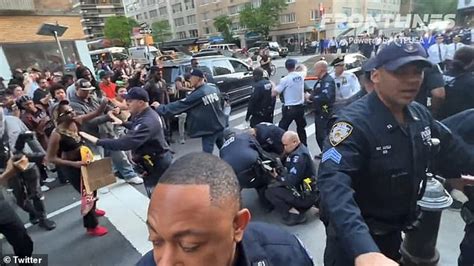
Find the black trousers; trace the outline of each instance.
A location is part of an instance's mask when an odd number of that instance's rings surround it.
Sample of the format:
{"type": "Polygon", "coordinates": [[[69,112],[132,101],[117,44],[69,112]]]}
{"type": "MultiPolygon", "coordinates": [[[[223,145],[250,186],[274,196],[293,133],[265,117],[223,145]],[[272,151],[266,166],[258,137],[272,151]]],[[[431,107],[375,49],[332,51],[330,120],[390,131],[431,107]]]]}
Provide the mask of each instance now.
{"type": "Polygon", "coordinates": [[[37,168],[34,165],[33,167],[16,176],[9,181],[9,186],[13,189],[13,193],[17,202],[17,205],[30,215],[30,219],[37,218],[41,220],[46,218],[45,206],[43,200],[41,200],[42,194],[40,187],[40,176],[37,168]]]}
{"type": "Polygon", "coordinates": [[[173,157],[171,153],[172,152],[167,151],[159,160],[155,160],[153,169],[151,171],[147,171],[147,175],[145,176],[144,177],[144,184],[148,197],[151,198],[152,193],[160,178],[166,170],[170,165],[172,161],[173,157]]]}
{"type": "Polygon", "coordinates": [[[307,137],[306,133],[305,128],[307,124],[305,118],[305,110],[304,105],[298,105],[296,106],[283,106],[282,113],[282,118],[279,123],[279,127],[287,131],[291,123],[295,121],[297,128],[297,132],[301,142],[305,145],[307,145],[307,137]]]}
{"type": "Polygon", "coordinates": [[[474,224],[470,224],[472,225],[466,225],[465,230],[465,234],[463,239],[460,245],[460,256],[458,260],[458,265],[461,266],[470,266],[474,265],[474,224]]]}
{"type": "Polygon", "coordinates": [[[284,187],[268,187],[265,192],[265,196],[268,200],[275,208],[280,214],[284,216],[288,214],[288,211],[292,208],[294,208],[301,212],[305,212],[310,208],[316,203],[317,198],[316,194],[308,197],[297,197],[293,195],[292,191],[284,187]]]}
{"type": "MultiPolygon", "coordinates": [[[[63,172],[67,177],[70,181],[71,184],[75,189],[77,191],[82,195],[81,179],[81,170],[78,168],[67,167],[63,167],[62,170],[63,172]]],[[[83,224],[85,228],[90,229],[97,227],[98,223],[97,215],[95,214],[96,204],[95,202],[94,205],[92,209],[84,216],[83,217],[83,224]]],[[[94,196],[96,196],[96,192],[94,192],[94,196]]]]}
{"type": "MultiPolygon", "coordinates": [[[[327,237],[326,242],[326,246],[324,254],[324,266],[347,266],[354,265],[354,258],[349,257],[348,255],[341,245],[333,227],[330,225],[326,227],[326,233],[327,237]]],[[[396,231],[383,235],[372,235],[372,237],[382,253],[389,258],[397,262],[401,259],[401,255],[399,251],[402,242],[401,231],[396,231]]]]}
{"type": "Polygon", "coordinates": [[[341,53],[346,53],[347,49],[347,46],[341,46],[341,53]]]}
{"type": "Polygon", "coordinates": [[[273,122],[273,114],[269,114],[271,115],[262,116],[258,115],[252,115],[250,121],[250,127],[254,127],[258,124],[262,122],[274,123],[273,122]]]}
{"type": "Polygon", "coordinates": [[[13,248],[15,255],[20,257],[31,256],[33,251],[33,241],[29,236],[23,224],[18,216],[12,208],[3,198],[0,202],[0,233],[3,234],[9,243],[13,248]]]}
{"type": "Polygon", "coordinates": [[[325,117],[327,116],[315,115],[315,123],[316,133],[315,131],[316,140],[321,151],[322,151],[323,147],[324,140],[328,134],[328,126],[329,118],[325,117]]]}

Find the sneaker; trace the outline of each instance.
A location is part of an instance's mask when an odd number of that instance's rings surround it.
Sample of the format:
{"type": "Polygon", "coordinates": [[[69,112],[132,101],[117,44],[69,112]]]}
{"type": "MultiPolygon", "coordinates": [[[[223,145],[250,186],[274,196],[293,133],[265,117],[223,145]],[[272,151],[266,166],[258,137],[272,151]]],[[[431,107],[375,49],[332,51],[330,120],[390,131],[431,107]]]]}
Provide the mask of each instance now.
{"type": "Polygon", "coordinates": [[[41,187],[41,191],[44,192],[51,190],[50,189],[48,186],[44,185],[42,186],[41,187]]]}
{"type": "Polygon", "coordinates": [[[306,216],[303,214],[305,213],[297,214],[290,213],[289,215],[283,218],[283,223],[289,226],[292,226],[304,223],[306,222],[306,216]]]}
{"type": "Polygon", "coordinates": [[[92,236],[102,236],[108,233],[108,229],[105,227],[101,226],[97,226],[94,228],[87,229],[87,234],[91,235],[92,236]]]}
{"type": "Polygon", "coordinates": [[[45,218],[45,219],[39,221],[39,226],[49,231],[50,231],[56,228],[56,223],[53,221],[45,218]]]}
{"type": "Polygon", "coordinates": [[[95,210],[95,214],[100,217],[104,216],[106,213],[104,210],[96,209],[95,210]]]}
{"type": "Polygon", "coordinates": [[[51,183],[55,181],[56,179],[57,178],[49,177],[45,179],[44,182],[47,183],[51,183]]]}
{"type": "Polygon", "coordinates": [[[125,181],[128,183],[136,185],[142,184],[144,182],[143,179],[137,176],[136,176],[132,178],[125,181]]]}

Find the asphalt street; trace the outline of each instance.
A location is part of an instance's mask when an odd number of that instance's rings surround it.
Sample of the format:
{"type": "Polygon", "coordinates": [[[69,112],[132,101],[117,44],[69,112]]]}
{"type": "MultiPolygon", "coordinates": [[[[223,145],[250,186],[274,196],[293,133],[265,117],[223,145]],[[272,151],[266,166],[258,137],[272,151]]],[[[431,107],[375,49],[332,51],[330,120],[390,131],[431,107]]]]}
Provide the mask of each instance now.
{"type": "MultiPolygon", "coordinates": [[[[134,265],[142,255],[152,248],[151,243],[147,240],[148,234],[145,223],[148,204],[148,199],[142,185],[133,186],[120,181],[109,187],[110,192],[105,194],[99,193],[98,207],[108,212],[105,217],[100,218],[100,224],[106,226],[110,232],[104,237],[91,237],[85,234],[80,213],[79,194],[69,185],[60,185],[54,182],[51,190],[45,193],[45,199],[48,216],[57,223],[57,228],[52,231],[45,231],[37,226],[31,226],[28,222],[28,217],[25,212],[17,208],[17,212],[24,221],[35,244],[34,249],[34,254],[48,254],[49,266],[56,266],[114,265],[121,266],[134,265]]],[[[308,215],[309,219],[306,224],[292,227],[287,227],[281,224],[275,213],[265,214],[260,207],[254,190],[243,190],[244,207],[249,208],[252,214],[252,221],[263,221],[280,225],[300,238],[310,253],[314,257],[315,265],[323,265],[322,260],[325,243],[325,233],[323,224],[319,221],[317,213],[313,212],[308,215]]],[[[464,224],[458,212],[448,210],[443,212],[442,222],[438,238],[438,249],[441,255],[440,265],[457,265],[457,259],[459,252],[459,244],[463,235],[464,224]]],[[[200,139],[188,139],[185,144],[172,143],[172,148],[175,152],[175,159],[189,152],[201,150],[200,139]]],[[[245,105],[233,109],[230,120],[230,126],[238,131],[247,128],[244,120],[246,111],[245,105]]],[[[316,144],[314,122],[311,114],[306,114],[307,125],[308,145],[312,155],[319,154],[319,148],[316,144]]],[[[283,67],[285,59],[278,59],[273,62],[277,67],[277,74],[271,79],[277,83],[281,76],[287,74],[283,67]]],[[[12,250],[5,240],[1,240],[0,251],[4,254],[11,254],[12,250]]],[[[281,103],[276,103],[274,124],[281,120],[281,103]]],[[[311,57],[295,57],[300,61],[305,61],[311,57]]],[[[314,58],[307,62],[312,66],[314,58]]],[[[217,154],[217,149],[213,152],[217,154]]]]}

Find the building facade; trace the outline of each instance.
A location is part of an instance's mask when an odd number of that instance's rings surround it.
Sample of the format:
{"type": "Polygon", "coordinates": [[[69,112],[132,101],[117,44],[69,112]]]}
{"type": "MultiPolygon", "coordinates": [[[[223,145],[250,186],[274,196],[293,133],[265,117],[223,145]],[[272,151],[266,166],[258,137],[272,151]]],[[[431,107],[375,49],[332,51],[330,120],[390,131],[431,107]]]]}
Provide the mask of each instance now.
{"type": "MultiPolygon", "coordinates": [[[[320,22],[322,15],[342,13],[350,16],[353,14],[373,15],[382,14],[397,14],[400,10],[400,0],[296,0],[286,0],[288,5],[285,11],[280,14],[280,23],[270,34],[271,38],[275,41],[290,43],[298,43],[317,40],[321,38],[330,38],[339,34],[347,30],[347,26],[337,24],[333,22],[326,23],[322,26],[320,22]]],[[[261,0],[197,0],[197,18],[199,22],[199,29],[202,35],[206,37],[211,37],[219,35],[213,24],[214,18],[220,15],[229,15],[232,19],[232,30],[242,38],[248,31],[239,24],[239,13],[247,3],[257,7],[261,4],[261,0]]]]}
{"type": "Polygon", "coordinates": [[[66,61],[67,65],[74,66],[77,62],[81,62],[92,69],[92,64],[82,28],[80,15],[72,11],[72,2],[65,0],[16,0],[14,1],[0,1],[0,30],[2,34],[0,37],[0,76],[8,80],[11,75],[11,70],[16,68],[25,69],[32,67],[54,71],[63,70],[65,67],[56,42],[53,36],[45,36],[37,34],[43,23],[54,24],[58,24],[67,28],[64,34],[59,38],[66,61]],[[21,30],[18,30],[18,25],[21,25],[21,30]]]}
{"type": "Polygon", "coordinates": [[[166,20],[170,26],[172,35],[172,39],[177,39],[196,38],[200,35],[197,18],[195,0],[124,0],[124,4],[126,16],[136,19],[140,23],[146,22],[150,27],[154,22],[166,20]]]}
{"type": "Polygon", "coordinates": [[[116,16],[124,16],[125,14],[124,9],[122,4],[122,0],[73,0],[73,10],[81,14],[82,18],[83,31],[89,41],[94,41],[99,40],[104,38],[104,31],[105,22],[106,18],[116,16]]]}

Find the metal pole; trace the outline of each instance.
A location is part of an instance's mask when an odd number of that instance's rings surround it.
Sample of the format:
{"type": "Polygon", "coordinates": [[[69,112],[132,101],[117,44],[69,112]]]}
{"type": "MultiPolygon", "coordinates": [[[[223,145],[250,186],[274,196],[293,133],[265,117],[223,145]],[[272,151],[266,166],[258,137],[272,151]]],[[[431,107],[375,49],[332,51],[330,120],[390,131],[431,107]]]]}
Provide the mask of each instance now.
{"type": "Polygon", "coordinates": [[[64,66],[65,68],[67,63],[66,61],[63,50],[62,49],[57,33],[57,31],[53,31],[55,40],[56,40],[60,53],[61,56],[63,61],[64,66]]]}

